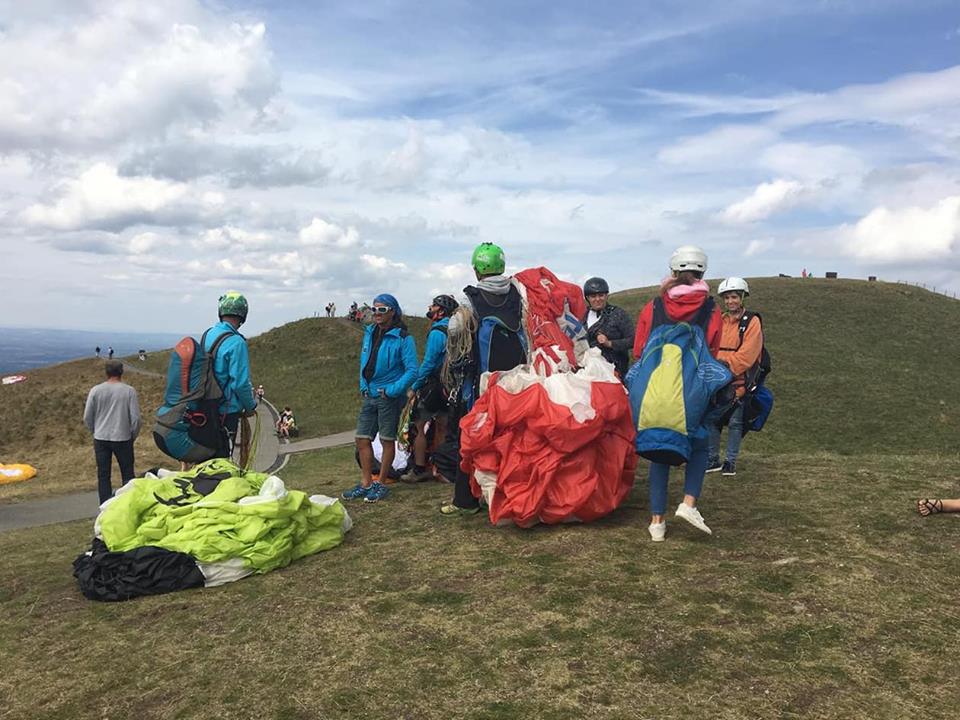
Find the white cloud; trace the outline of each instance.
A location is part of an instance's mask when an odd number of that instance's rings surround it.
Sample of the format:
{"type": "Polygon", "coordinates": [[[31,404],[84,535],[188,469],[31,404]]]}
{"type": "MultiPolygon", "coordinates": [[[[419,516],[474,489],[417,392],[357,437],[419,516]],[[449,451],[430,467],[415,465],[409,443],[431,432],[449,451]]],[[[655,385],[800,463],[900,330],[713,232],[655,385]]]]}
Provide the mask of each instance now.
{"type": "Polygon", "coordinates": [[[750,257],[764,253],[774,246],[774,242],[769,239],[764,239],[760,240],[756,239],[749,243],[744,253],[744,257],[750,257]]]}
{"type": "Polygon", "coordinates": [[[347,249],[355,247],[360,244],[359,234],[355,227],[349,227],[345,229],[335,224],[329,223],[315,216],[309,225],[299,230],[299,238],[302,244],[313,246],[330,248],[347,249]]]}
{"type": "Polygon", "coordinates": [[[66,180],[61,187],[61,198],[50,204],[35,203],[24,210],[21,217],[27,225],[63,230],[133,224],[144,221],[184,199],[188,191],[188,185],[149,178],[122,178],[117,173],[116,168],[104,163],[97,163],[74,180],[66,180]]]}
{"type": "Polygon", "coordinates": [[[744,223],[750,223],[767,218],[776,213],[794,206],[798,203],[804,191],[804,186],[795,180],[778,179],[772,182],[759,185],[750,196],[727,207],[721,214],[721,218],[726,222],[737,224],[744,223]]]}
{"type": "Polygon", "coordinates": [[[874,209],[852,227],[846,226],[839,231],[838,238],[842,251],[862,260],[883,263],[905,262],[943,258],[954,254],[960,235],[960,196],[952,196],[943,199],[931,207],[908,207],[896,210],[880,207],[874,209]]]}
{"type": "Polygon", "coordinates": [[[720,127],[699,135],[688,137],[660,150],[657,156],[660,161],[669,165],[688,166],[706,165],[711,166],[735,164],[745,157],[754,157],[761,149],[775,140],[778,136],[775,131],[760,125],[733,125],[720,127]]]}
{"type": "Polygon", "coordinates": [[[141,255],[147,253],[156,248],[161,241],[160,236],[153,232],[145,232],[134,235],[129,241],[129,246],[130,252],[137,255],[141,255]]]}

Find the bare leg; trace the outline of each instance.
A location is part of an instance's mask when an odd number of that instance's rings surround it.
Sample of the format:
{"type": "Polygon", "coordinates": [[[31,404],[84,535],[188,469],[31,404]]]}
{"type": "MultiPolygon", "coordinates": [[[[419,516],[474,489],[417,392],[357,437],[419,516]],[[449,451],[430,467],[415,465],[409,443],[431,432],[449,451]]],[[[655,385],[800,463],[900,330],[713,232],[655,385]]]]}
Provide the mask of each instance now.
{"type": "MultiPolygon", "coordinates": [[[[389,477],[389,473],[392,468],[395,455],[396,446],[394,441],[381,440],[383,448],[381,463],[380,481],[383,482],[389,477]]],[[[372,457],[372,448],[371,455],[372,457]]]]}
{"type": "Polygon", "coordinates": [[[372,470],[374,459],[371,439],[365,438],[356,438],[355,441],[359,454],[361,467],[361,485],[368,488],[372,482],[372,470]]]}
{"type": "Polygon", "coordinates": [[[416,422],[417,435],[414,441],[414,462],[417,467],[424,467],[426,463],[427,439],[425,433],[426,420],[421,420],[416,422]]]}

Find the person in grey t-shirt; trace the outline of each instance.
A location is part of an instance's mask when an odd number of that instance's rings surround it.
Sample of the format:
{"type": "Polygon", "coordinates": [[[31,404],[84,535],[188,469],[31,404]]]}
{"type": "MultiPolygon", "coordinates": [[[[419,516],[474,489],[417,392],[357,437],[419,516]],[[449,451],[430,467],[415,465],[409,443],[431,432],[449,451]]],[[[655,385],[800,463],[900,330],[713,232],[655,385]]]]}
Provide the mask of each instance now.
{"type": "Polygon", "coordinates": [[[107,380],[93,387],[87,397],[84,413],[84,423],[94,436],[94,451],[97,465],[98,489],[101,504],[112,496],[111,477],[112,457],[116,456],[120,469],[122,484],[135,477],[133,443],[140,430],[141,420],[138,397],[135,389],[122,381],[123,363],[119,361],[108,361],[105,366],[107,380]]]}

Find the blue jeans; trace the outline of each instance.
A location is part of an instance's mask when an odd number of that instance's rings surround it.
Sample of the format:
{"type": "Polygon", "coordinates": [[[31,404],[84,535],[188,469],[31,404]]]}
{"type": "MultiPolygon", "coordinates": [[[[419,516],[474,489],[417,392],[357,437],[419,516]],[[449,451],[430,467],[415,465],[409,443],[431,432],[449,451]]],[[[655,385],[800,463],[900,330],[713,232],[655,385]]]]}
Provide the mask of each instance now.
{"type": "MultiPolygon", "coordinates": [[[[698,498],[702,489],[707,463],[708,442],[706,438],[691,440],[691,454],[685,466],[684,493],[698,498]]],[[[667,488],[670,466],[665,464],[651,462],[649,470],[649,486],[650,510],[652,515],[665,515],[667,506],[667,488]]]]}
{"type": "Polygon", "coordinates": [[[405,402],[405,397],[393,398],[382,395],[364,397],[358,419],[356,437],[372,440],[378,433],[382,441],[395,441],[397,436],[399,421],[405,402]]]}
{"type": "MultiPolygon", "coordinates": [[[[730,418],[726,454],[726,460],[731,463],[735,463],[739,454],[742,437],[744,403],[738,403],[737,407],[730,418]]],[[[714,460],[719,459],[721,436],[722,428],[710,423],[709,454],[709,459],[714,460]]]]}
{"type": "Polygon", "coordinates": [[[112,458],[116,457],[119,465],[121,477],[121,486],[134,477],[135,477],[133,440],[121,441],[110,441],[94,439],[94,450],[97,469],[99,502],[102,503],[113,496],[111,481],[112,465],[112,458]]]}

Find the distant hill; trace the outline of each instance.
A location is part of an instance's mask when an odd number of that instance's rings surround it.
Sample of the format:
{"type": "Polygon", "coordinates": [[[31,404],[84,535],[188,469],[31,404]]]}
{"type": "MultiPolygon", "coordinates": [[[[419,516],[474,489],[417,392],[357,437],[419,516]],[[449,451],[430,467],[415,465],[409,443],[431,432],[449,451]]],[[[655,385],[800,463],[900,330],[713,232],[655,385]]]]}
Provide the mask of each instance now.
{"type": "MultiPolygon", "coordinates": [[[[955,453],[960,432],[960,379],[955,370],[960,351],[960,301],[914,287],[891,283],[844,280],[771,278],[750,278],[749,308],[762,313],[767,347],[772,356],[774,369],[768,383],[776,396],[776,406],[768,428],[747,440],[747,452],[872,454],[955,453]]],[[[611,300],[636,316],[644,303],[655,295],[654,287],[616,293],[611,300]]],[[[718,281],[710,281],[715,292],[718,281]]]]}
{"type": "MultiPolygon", "coordinates": [[[[747,437],[744,452],[783,455],[784,462],[803,463],[805,456],[821,453],[848,455],[955,454],[960,428],[960,379],[954,369],[960,353],[960,302],[916,287],[878,282],[809,279],[749,278],[753,293],[747,304],[763,315],[766,340],[775,367],[768,383],[776,395],[776,409],[765,431],[747,437]]],[[[359,402],[357,378],[362,327],[342,319],[308,318],[277,327],[249,341],[254,383],[263,383],[269,400],[279,406],[293,406],[304,436],[315,436],[354,428],[359,402]]],[[[86,390],[102,378],[102,363],[87,359],[32,371],[26,383],[0,388],[0,462],[30,462],[43,466],[44,474],[36,482],[53,483],[56,489],[96,486],[89,437],[80,421],[86,390]]],[[[160,401],[161,379],[127,373],[140,392],[145,415],[151,416],[160,401]]],[[[616,293],[611,299],[636,317],[644,303],[655,295],[655,287],[616,293]]],[[[149,423],[138,445],[138,470],[161,459],[149,437],[149,423]]],[[[422,356],[428,320],[412,317],[408,322],[422,356]]],[[[165,353],[155,353],[138,367],[162,372],[166,364],[165,353]]],[[[25,492],[0,485],[0,499],[25,492]]]]}

